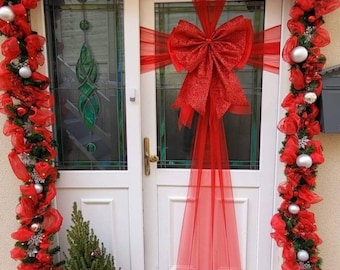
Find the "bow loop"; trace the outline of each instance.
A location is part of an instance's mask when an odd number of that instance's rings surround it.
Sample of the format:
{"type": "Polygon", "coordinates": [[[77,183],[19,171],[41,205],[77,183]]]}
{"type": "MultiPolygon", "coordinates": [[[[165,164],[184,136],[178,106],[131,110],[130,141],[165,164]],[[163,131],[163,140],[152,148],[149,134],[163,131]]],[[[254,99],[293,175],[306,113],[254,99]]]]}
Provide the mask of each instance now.
{"type": "Polygon", "coordinates": [[[208,43],[207,38],[203,32],[195,25],[189,22],[184,20],[180,20],[177,25],[173,30],[169,37],[168,42],[168,49],[172,63],[178,72],[184,69],[190,72],[195,69],[206,56],[208,51],[208,43]]]}
{"type": "Polygon", "coordinates": [[[217,56],[217,60],[222,60],[226,61],[222,64],[229,70],[236,68],[242,68],[246,63],[249,57],[252,48],[253,38],[253,33],[252,24],[250,20],[246,19],[242,16],[238,16],[226,22],[216,29],[216,30],[213,34],[213,39],[212,48],[213,54],[217,56]]]}

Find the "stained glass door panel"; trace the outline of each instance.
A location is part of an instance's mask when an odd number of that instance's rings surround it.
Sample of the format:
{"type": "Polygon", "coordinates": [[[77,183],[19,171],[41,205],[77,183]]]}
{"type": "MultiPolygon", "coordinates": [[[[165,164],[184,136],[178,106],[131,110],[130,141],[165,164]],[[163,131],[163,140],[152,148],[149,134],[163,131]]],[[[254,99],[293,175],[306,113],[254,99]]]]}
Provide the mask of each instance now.
{"type": "Polygon", "coordinates": [[[140,105],[127,99],[125,89],[139,89],[139,20],[139,0],[46,0],[39,3],[45,7],[44,14],[46,30],[47,42],[47,60],[51,82],[51,89],[56,99],[55,109],[57,120],[54,130],[58,143],[58,157],[56,161],[60,174],[56,186],[58,191],[54,204],[63,216],[63,224],[55,242],[61,246],[60,259],[64,259],[63,253],[68,253],[67,231],[72,224],[71,215],[73,202],[77,202],[79,208],[95,233],[104,244],[107,252],[114,256],[116,269],[133,270],[142,270],[144,265],[142,191],[141,181],[142,169],[142,159],[140,117],[140,105]]]}
{"type": "Polygon", "coordinates": [[[59,153],[57,164],[60,169],[106,169],[123,170],[127,168],[126,146],[124,60],[123,29],[123,0],[106,1],[74,0],[72,1],[46,1],[45,7],[48,30],[48,48],[49,58],[51,77],[51,91],[55,94],[57,122],[55,132],[58,139],[59,153]]]}

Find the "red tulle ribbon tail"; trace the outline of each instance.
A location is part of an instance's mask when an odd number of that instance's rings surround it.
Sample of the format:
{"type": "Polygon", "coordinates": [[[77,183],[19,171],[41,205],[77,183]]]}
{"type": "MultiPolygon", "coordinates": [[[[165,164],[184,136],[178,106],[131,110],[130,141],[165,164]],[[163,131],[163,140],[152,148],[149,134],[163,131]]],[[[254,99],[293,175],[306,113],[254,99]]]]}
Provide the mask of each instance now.
{"type": "MultiPolygon", "coordinates": [[[[198,120],[197,128],[200,132],[196,133],[192,162],[192,167],[183,222],[176,270],[192,269],[203,270],[231,269],[236,270],[241,270],[241,264],[236,219],[234,205],[233,192],[229,169],[229,163],[223,123],[222,118],[218,119],[212,111],[208,109],[206,115],[199,115],[198,120]]],[[[212,103],[209,107],[213,110],[212,103]]]]}

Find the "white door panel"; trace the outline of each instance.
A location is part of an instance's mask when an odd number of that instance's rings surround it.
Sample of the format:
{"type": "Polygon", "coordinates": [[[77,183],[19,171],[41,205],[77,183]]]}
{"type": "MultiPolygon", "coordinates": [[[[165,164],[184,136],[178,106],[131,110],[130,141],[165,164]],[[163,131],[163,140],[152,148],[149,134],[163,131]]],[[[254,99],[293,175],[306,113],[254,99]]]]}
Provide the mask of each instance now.
{"type": "MultiPolygon", "coordinates": [[[[187,191],[186,187],[179,187],[159,186],[157,194],[158,198],[158,219],[159,237],[158,241],[159,251],[159,269],[175,269],[178,248],[183,216],[186,200],[187,191]]],[[[257,246],[248,244],[257,241],[257,235],[252,233],[253,231],[257,231],[259,225],[256,223],[258,210],[258,199],[259,195],[258,188],[250,189],[234,188],[234,196],[237,222],[238,224],[238,233],[240,248],[242,255],[242,265],[246,265],[247,261],[252,262],[257,261],[257,246]]]]}
{"type": "MultiPolygon", "coordinates": [[[[78,202],[78,208],[82,210],[85,220],[90,220],[90,225],[94,230],[100,241],[104,243],[108,251],[114,256],[116,269],[120,267],[125,270],[143,270],[144,258],[142,191],[142,158],[140,108],[139,78],[140,74],[139,65],[139,3],[135,0],[124,0],[124,31],[125,79],[125,107],[127,163],[127,170],[61,170],[57,188],[58,192],[55,204],[65,218],[57,240],[63,251],[67,252],[66,230],[71,226],[71,214],[73,202],[78,202]],[[136,94],[135,101],[130,101],[130,96],[136,94]]],[[[73,53],[78,57],[81,44],[74,44],[75,48],[73,53]]],[[[95,1],[99,3],[99,8],[103,8],[103,4],[108,5],[107,1],[95,1]]],[[[91,25],[95,25],[95,17],[89,18],[91,25]]],[[[67,2],[63,8],[67,10],[73,10],[66,5],[73,3],[67,2]]],[[[74,1],[76,11],[80,1],[74,1]]],[[[79,29],[70,29],[79,32],[79,29]]],[[[106,49],[103,43],[102,49],[106,49]]],[[[100,46],[100,41],[96,44],[100,46]]],[[[93,9],[97,8],[95,4],[93,9]]]]}
{"type": "Polygon", "coordinates": [[[62,249],[65,250],[66,236],[66,230],[71,225],[69,218],[71,215],[73,202],[76,201],[83,214],[85,220],[90,220],[90,227],[93,228],[100,241],[103,242],[108,252],[114,254],[115,258],[120,258],[115,262],[125,269],[132,269],[129,263],[131,254],[126,251],[130,251],[130,238],[129,227],[130,221],[129,212],[121,205],[125,205],[128,209],[129,201],[129,192],[128,188],[117,188],[109,187],[105,188],[99,187],[94,188],[92,187],[84,188],[76,187],[58,188],[58,196],[56,200],[58,208],[63,210],[64,220],[62,228],[59,234],[59,238],[62,249]]]}

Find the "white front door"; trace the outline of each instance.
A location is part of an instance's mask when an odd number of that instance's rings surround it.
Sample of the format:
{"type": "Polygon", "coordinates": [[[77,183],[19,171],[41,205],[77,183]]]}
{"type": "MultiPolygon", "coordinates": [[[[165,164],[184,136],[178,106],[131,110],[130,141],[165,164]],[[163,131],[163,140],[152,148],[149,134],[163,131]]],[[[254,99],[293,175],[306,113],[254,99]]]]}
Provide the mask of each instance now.
{"type": "Polygon", "coordinates": [[[56,103],[57,125],[55,131],[59,142],[57,164],[60,169],[60,178],[58,182],[58,192],[55,202],[64,219],[62,227],[57,239],[62,252],[67,253],[67,230],[72,225],[71,216],[73,201],[77,203],[83,214],[85,220],[89,220],[94,232],[105,246],[107,253],[114,255],[116,269],[131,270],[142,270],[144,263],[143,228],[142,165],[142,155],[139,87],[139,11],[138,0],[105,0],[83,1],[74,0],[64,1],[44,1],[48,42],[49,56],[48,60],[50,71],[51,87],[56,95],[56,103]],[[95,114],[94,126],[90,124],[95,114]],[[86,100],[88,107],[80,102],[86,100]]]}
{"type": "MultiPolygon", "coordinates": [[[[104,49],[111,44],[114,48],[108,50],[110,54],[119,51],[118,56],[124,56],[124,87],[125,95],[123,101],[125,125],[120,126],[124,129],[122,141],[126,142],[122,166],[113,169],[100,159],[99,166],[76,169],[61,170],[56,205],[64,217],[64,224],[58,236],[59,243],[65,252],[67,247],[66,232],[70,225],[72,203],[76,201],[98,236],[115,257],[116,265],[124,270],[169,270],[175,267],[190,170],[189,148],[187,141],[193,134],[188,130],[178,131],[176,119],[177,112],[170,109],[172,102],[178,91],[181,82],[171,67],[158,72],[150,72],[140,76],[139,63],[139,25],[168,32],[172,24],[180,19],[193,19],[193,8],[188,2],[169,0],[115,0],[112,2],[123,2],[124,51],[119,46],[119,38],[108,35],[102,42],[98,40],[89,45],[94,51],[104,49]],[[150,142],[150,153],[160,156],[158,164],[151,162],[150,175],[145,176],[143,139],[148,138],[150,142]]],[[[259,87],[258,92],[248,89],[255,109],[251,117],[236,119],[232,118],[226,121],[240,131],[227,131],[228,141],[237,142],[236,137],[241,139],[240,145],[229,145],[229,150],[233,152],[231,177],[233,183],[242,265],[244,270],[270,270],[272,243],[270,236],[270,221],[273,211],[273,205],[276,153],[276,131],[278,104],[278,75],[246,69],[244,75],[246,85],[259,87]]],[[[243,11],[266,28],[281,24],[281,0],[265,1],[265,8],[261,5],[262,1],[227,1],[235,8],[226,12],[227,19],[243,11]]],[[[57,57],[65,79],[79,56],[81,42],[72,42],[72,37],[67,37],[68,31],[79,24],[78,20],[72,27],[65,23],[67,19],[75,19],[66,15],[60,22],[56,16],[59,29],[65,29],[66,37],[63,46],[63,51],[57,57]]],[[[112,14],[107,17],[92,15],[94,9],[81,7],[80,1],[69,1],[58,12],[77,10],[83,12],[76,15],[79,20],[86,18],[94,28],[92,34],[99,36],[109,30],[100,28],[95,29],[95,20],[103,20],[98,26],[109,25],[117,18],[112,14]]],[[[67,119],[72,124],[66,127],[69,133],[59,133],[63,136],[68,136],[80,153],[88,151],[85,155],[90,161],[86,165],[96,164],[94,149],[96,141],[87,141],[82,145],[86,138],[75,138],[71,133],[76,124],[75,120],[67,119]]],[[[104,130],[110,123],[110,115],[103,118],[103,127],[94,130],[99,137],[109,135],[116,131],[104,130]]],[[[62,100],[68,113],[76,115],[76,103],[62,100]]],[[[117,101],[115,94],[111,96],[105,89],[99,91],[103,99],[117,101]]],[[[100,69],[105,70],[105,57],[95,51],[94,56],[103,64],[100,69]]],[[[88,2],[105,10],[106,1],[98,0],[88,2]]],[[[91,34],[91,28],[74,37],[84,42],[83,35],[91,34]]],[[[66,80],[58,86],[64,91],[63,85],[68,85],[69,81],[66,80]]],[[[111,61],[106,69],[115,71],[117,67],[110,67],[111,61]]],[[[56,35],[56,40],[60,41],[60,37],[56,35]]],[[[72,94],[67,98],[75,98],[72,94]]]]}
{"type": "MultiPolygon", "coordinates": [[[[150,152],[159,156],[160,160],[157,165],[152,163],[149,177],[144,175],[143,181],[145,256],[145,270],[166,270],[175,269],[184,209],[186,200],[190,169],[186,169],[190,150],[187,141],[193,135],[187,130],[178,131],[177,112],[170,108],[183,80],[183,75],[176,75],[173,68],[168,67],[157,72],[149,72],[141,76],[142,122],[142,136],[150,139],[150,152]]],[[[274,207],[273,202],[276,155],[276,135],[278,87],[278,75],[262,72],[262,95],[258,93],[251,93],[247,96],[254,101],[251,107],[256,107],[256,98],[262,99],[259,111],[253,108],[253,116],[249,118],[232,118],[226,125],[227,138],[232,166],[231,176],[234,189],[234,195],[241,253],[242,269],[247,270],[271,270],[271,260],[272,242],[270,236],[270,221],[274,207]],[[258,125],[259,133],[254,132],[254,125],[258,125]],[[248,146],[249,139],[253,141],[248,146]],[[255,148],[258,142],[259,148],[255,148]]],[[[191,5],[177,0],[144,0],[140,2],[141,26],[169,33],[179,19],[183,19],[198,23],[191,5]]],[[[242,13],[254,21],[254,25],[261,24],[261,16],[263,15],[265,29],[280,24],[281,20],[281,0],[265,1],[265,7],[239,1],[227,1],[231,9],[222,15],[229,19],[242,13]]],[[[256,86],[257,75],[246,69],[245,73],[239,73],[246,87],[256,86]],[[251,76],[253,81],[248,81],[251,76]]]]}

